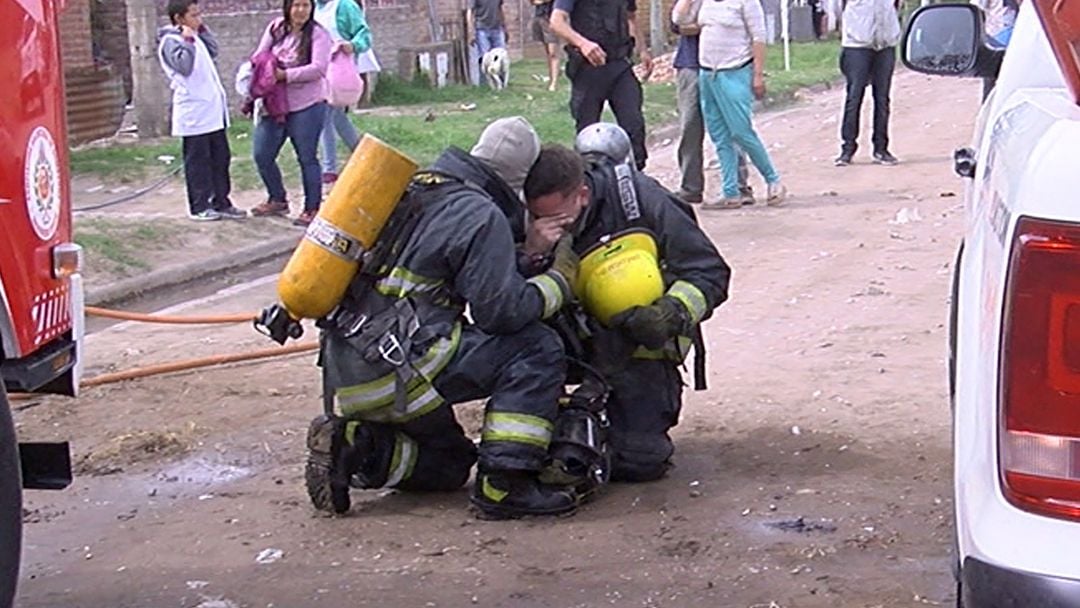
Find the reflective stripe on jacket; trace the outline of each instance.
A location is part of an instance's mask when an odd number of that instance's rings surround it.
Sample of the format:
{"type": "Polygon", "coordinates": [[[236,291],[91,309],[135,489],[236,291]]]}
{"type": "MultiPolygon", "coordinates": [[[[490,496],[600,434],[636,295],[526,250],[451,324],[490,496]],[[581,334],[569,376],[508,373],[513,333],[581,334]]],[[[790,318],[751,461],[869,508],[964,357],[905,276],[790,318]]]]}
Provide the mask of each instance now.
{"type": "Polygon", "coordinates": [[[406,196],[417,196],[418,215],[408,233],[401,236],[393,258],[374,276],[363,274],[358,276],[341,306],[369,321],[359,333],[347,337],[337,330],[326,331],[322,352],[328,386],[340,415],[355,419],[399,423],[421,417],[445,403],[431,384],[456,355],[468,305],[472,324],[489,335],[510,334],[557,312],[567,297],[568,286],[547,275],[527,280],[517,271],[511,226],[501,209],[511,208],[509,200],[497,205],[490,191],[465,184],[489,183],[491,177],[479,161],[459,151],[452,151],[457,161],[455,176],[462,174],[460,181],[431,171],[406,196]],[[395,309],[407,310],[411,318],[395,323],[395,309]],[[386,330],[385,349],[378,332],[386,330]],[[398,335],[407,324],[407,335],[398,335]]]}
{"type": "MultiPolygon", "coordinates": [[[[627,218],[611,177],[603,168],[592,167],[587,175],[594,198],[583,219],[581,233],[575,237],[574,249],[582,253],[604,236],[635,227],[648,229],[655,236],[667,295],[677,299],[686,309],[690,320],[696,325],[709,317],[714,309],[727,299],[731,270],[707,235],[697,223],[692,211],[684,208],[682,203],[653,179],[640,173],[634,172],[634,181],[641,217],[632,221],[627,218]]],[[[691,339],[681,335],[661,349],[651,350],[639,346],[632,356],[642,359],[664,359],[681,362],[689,352],[691,339]]]]}

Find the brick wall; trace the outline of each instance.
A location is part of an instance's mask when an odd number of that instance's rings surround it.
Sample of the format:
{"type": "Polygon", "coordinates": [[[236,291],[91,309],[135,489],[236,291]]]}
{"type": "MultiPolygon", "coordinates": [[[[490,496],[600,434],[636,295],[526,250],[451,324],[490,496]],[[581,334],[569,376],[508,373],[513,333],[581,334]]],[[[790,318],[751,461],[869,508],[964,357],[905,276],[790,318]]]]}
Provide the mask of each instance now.
{"type": "MultiPolygon", "coordinates": [[[[638,35],[644,38],[645,42],[651,45],[651,8],[649,0],[637,0],[637,7],[636,20],[638,35]]],[[[672,43],[676,37],[669,32],[669,27],[671,11],[674,5],[674,0],[660,0],[661,7],[659,17],[661,22],[660,27],[665,49],[672,48],[672,43]]]]}
{"type": "Polygon", "coordinates": [[[91,0],[69,0],[59,19],[61,49],[66,88],[65,92],[69,141],[75,144],[113,135],[122,120],[125,97],[122,81],[118,72],[95,61],[93,30],[91,26],[91,0]]]}
{"type": "MultiPolygon", "coordinates": [[[[530,0],[504,0],[504,9],[507,22],[506,26],[510,39],[508,46],[512,57],[521,58],[529,46],[535,45],[543,57],[543,49],[532,40],[531,29],[531,21],[534,10],[530,0]]],[[[443,25],[444,39],[461,35],[460,29],[464,21],[464,13],[470,0],[434,0],[439,20],[443,25]],[[453,22],[453,27],[448,26],[453,22]]],[[[426,16],[426,2],[421,1],[417,10],[422,12],[426,16]]]]}
{"type": "MultiPolygon", "coordinates": [[[[217,34],[221,47],[217,63],[229,96],[233,95],[232,83],[237,67],[250,56],[268,23],[281,14],[280,0],[203,0],[205,21],[217,34]],[[242,11],[218,11],[221,6],[242,8],[242,11]]],[[[369,2],[365,14],[372,32],[375,52],[384,70],[390,72],[396,72],[398,51],[403,46],[430,41],[429,25],[426,0],[382,0],[382,2],[369,2]]]]}
{"type": "MultiPolygon", "coordinates": [[[[72,35],[64,37],[64,61],[70,65],[88,65],[92,62],[89,32],[93,32],[102,59],[114,63],[123,76],[129,93],[131,84],[130,56],[126,17],[126,3],[122,0],[71,0],[66,15],[72,35]]],[[[281,13],[281,0],[201,0],[200,4],[206,21],[216,32],[222,45],[222,53],[218,65],[224,79],[231,82],[235,69],[253,50],[265,26],[281,13]]],[[[397,51],[402,46],[430,41],[426,0],[366,0],[366,15],[373,32],[375,51],[385,70],[396,71],[397,51]]],[[[455,12],[454,4],[464,0],[435,0],[446,10],[440,12],[441,17],[452,18],[455,12]]],[[[158,0],[162,26],[168,22],[165,13],[167,0],[158,0]]]]}
{"type": "Polygon", "coordinates": [[[129,42],[126,19],[126,3],[122,0],[90,0],[90,21],[95,45],[101,59],[114,65],[123,79],[126,97],[130,98],[132,87],[129,42]]]}
{"type": "Polygon", "coordinates": [[[249,59],[267,25],[280,14],[280,7],[276,10],[267,10],[246,12],[216,13],[207,12],[204,16],[204,22],[215,32],[219,45],[219,54],[216,63],[227,94],[233,103],[233,110],[237,110],[234,82],[236,72],[240,64],[249,59]]]}
{"type": "Polygon", "coordinates": [[[406,0],[400,2],[386,3],[379,7],[370,2],[365,14],[372,31],[374,50],[385,72],[396,72],[398,64],[398,50],[403,47],[430,41],[431,39],[426,0],[406,0]]]}

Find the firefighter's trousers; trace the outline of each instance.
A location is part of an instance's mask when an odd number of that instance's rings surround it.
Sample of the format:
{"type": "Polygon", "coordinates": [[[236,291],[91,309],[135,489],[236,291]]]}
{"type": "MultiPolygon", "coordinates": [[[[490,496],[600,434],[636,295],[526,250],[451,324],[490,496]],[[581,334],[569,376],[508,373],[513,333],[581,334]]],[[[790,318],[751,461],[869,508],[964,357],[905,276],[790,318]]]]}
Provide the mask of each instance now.
{"type": "Polygon", "coordinates": [[[667,431],[677,424],[681,407],[682,379],[674,361],[635,359],[628,361],[616,371],[606,371],[606,379],[612,387],[612,394],[606,407],[611,424],[609,436],[613,452],[612,479],[616,481],[649,481],[663,477],[669,466],[669,460],[675,449],[667,431]]]}
{"type": "Polygon", "coordinates": [[[451,361],[435,378],[432,384],[446,403],[419,418],[398,424],[359,422],[372,428],[375,439],[374,454],[369,455],[363,476],[375,485],[411,490],[451,490],[462,486],[468,479],[472,465],[479,460],[480,469],[488,471],[509,470],[539,471],[544,465],[559,398],[564,390],[566,363],[562,343],[553,330],[537,321],[515,334],[489,335],[471,326],[463,329],[459,346],[451,361]],[[465,435],[452,410],[452,405],[488,397],[479,449],[465,435]]]}

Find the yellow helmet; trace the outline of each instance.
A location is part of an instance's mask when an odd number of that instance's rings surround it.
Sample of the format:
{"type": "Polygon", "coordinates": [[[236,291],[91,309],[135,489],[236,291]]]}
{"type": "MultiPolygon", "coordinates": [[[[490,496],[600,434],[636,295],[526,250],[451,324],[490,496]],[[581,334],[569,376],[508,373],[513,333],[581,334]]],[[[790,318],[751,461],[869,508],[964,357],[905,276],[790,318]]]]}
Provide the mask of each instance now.
{"type": "Polygon", "coordinates": [[[583,303],[587,311],[605,325],[616,315],[635,306],[648,306],[663,295],[663,281],[660,270],[655,239],[647,230],[633,229],[605,237],[582,255],[578,276],[574,289],[575,294],[583,303]]]}

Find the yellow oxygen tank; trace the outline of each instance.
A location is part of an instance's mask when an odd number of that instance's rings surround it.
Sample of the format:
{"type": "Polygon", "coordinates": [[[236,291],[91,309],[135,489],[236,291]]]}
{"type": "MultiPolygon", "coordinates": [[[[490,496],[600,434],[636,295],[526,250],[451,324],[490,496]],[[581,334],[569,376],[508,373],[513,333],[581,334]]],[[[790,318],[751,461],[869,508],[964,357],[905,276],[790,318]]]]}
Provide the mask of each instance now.
{"type": "Polygon", "coordinates": [[[412,176],[419,167],[411,159],[375,137],[364,135],[280,276],[278,284],[278,298],[292,319],[318,319],[330,313],[342,299],[348,286],[359,269],[361,256],[372,247],[406,189],[412,176]]]}

